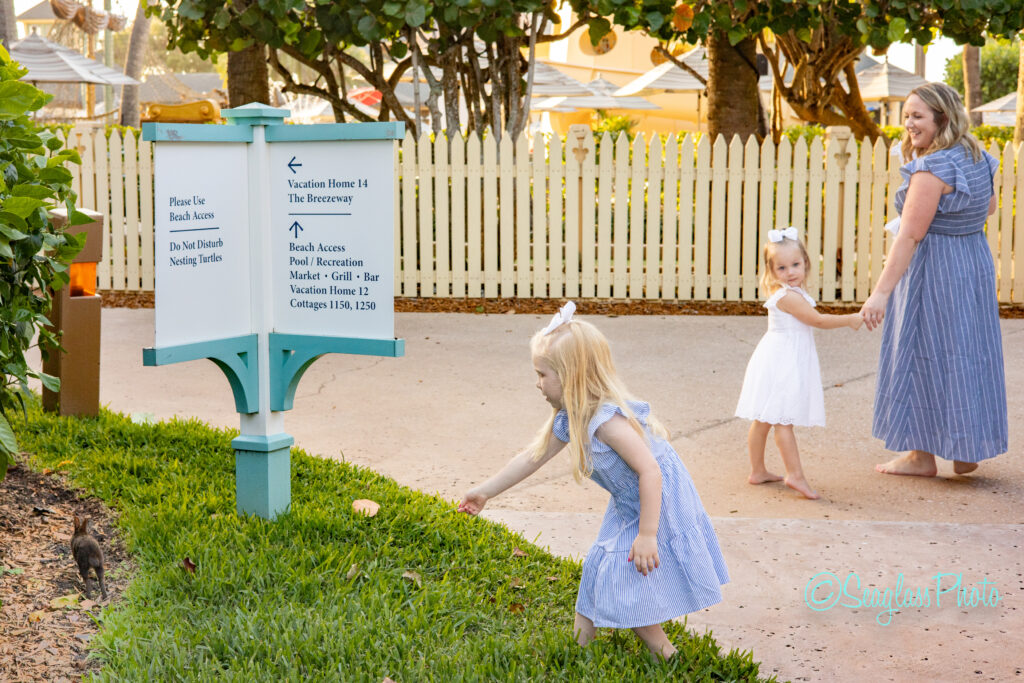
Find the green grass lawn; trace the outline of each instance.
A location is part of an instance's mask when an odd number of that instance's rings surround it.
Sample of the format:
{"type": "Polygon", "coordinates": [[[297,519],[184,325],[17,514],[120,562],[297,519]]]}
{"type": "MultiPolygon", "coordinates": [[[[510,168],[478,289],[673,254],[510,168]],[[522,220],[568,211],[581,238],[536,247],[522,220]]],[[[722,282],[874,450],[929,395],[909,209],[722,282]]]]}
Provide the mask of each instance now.
{"type": "Polygon", "coordinates": [[[632,632],[599,631],[598,641],[583,650],[570,635],[580,563],[555,558],[499,525],[456,513],[452,503],[408,489],[367,469],[312,457],[297,449],[292,450],[292,509],[275,522],[235,515],[233,433],[193,421],[135,425],[126,416],[105,412],[97,419],[67,419],[42,413],[37,405],[30,407],[27,420],[12,418],[20,445],[36,468],[61,466],[73,482],[119,511],[122,532],[138,569],[121,601],[103,610],[93,653],[102,660],[101,678],[110,680],[365,681],[504,681],[757,680],[758,665],[749,654],[721,653],[710,635],[695,636],[676,624],[667,629],[680,654],[669,663],[653,662],[632,632]],[[363,497],[381,504],[373,519],[352,512],[352,501],[363,497]],[[198,566],[192,575],[180,566],[186,556],[198,566]],[[518,546],[527,556],[512,555],[518,546]]]}

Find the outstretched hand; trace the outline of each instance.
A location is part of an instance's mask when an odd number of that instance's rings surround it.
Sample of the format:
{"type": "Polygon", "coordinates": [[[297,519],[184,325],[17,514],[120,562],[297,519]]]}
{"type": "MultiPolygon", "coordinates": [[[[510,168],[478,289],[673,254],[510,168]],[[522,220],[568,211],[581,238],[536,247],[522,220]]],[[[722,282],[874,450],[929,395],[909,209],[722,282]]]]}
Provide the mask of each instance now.
{"type": "Polygon", "coordinates": [[[458,512],[466,513],[472,515],[476,515],[483,510],[488,499],[487,496],[474,490],[471,490],[465,494],[458,507],[458,512]]]}
{"type": "Polygon", "coordinates": [[[638,572],[646,576],[656,568],[660,566],[660,560],[658,554],[656,537],[642,534],[638,534],[631,547],[627,560],[634,564],[638,572]]]}

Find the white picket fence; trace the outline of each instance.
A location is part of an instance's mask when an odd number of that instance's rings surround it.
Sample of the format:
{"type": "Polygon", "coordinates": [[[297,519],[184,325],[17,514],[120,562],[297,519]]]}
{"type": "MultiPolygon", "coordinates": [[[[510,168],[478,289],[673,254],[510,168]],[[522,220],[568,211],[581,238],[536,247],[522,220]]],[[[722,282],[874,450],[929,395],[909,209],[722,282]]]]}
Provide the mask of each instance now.
{"type": "MultiPolygon", "coordinates": [[[[887,239],[883,226],[891,217],[899,164],[882,142],[857,146],[853,139],[757,145],[691,136],[613,141],[605,135],[597,149],[589,130],[571,132],[567,143],[538,135],[532,140],[470,136],[467,140],[408,136],[395,146],[395,295],[403,297],[535,297],[737,301],[758,299],[759,250],[770,228],[797,225],[819,267],[811,270],[807,288],[823,302],[863,302],[880,273],[887,239]]],[[[83,166],[73,170],[80,204],[109,216],[98,277],[100,289],[148,291],[154,288],[152,144],[113,132],[107,139],[101,130],[73,130],[68,141],[82,154],[83,166]]],[[[1002,163],[995,182],[1001,208],[988,220],[987,235],[997,272],[999,301],[1024,303],[1024,276],[1017,283],[1013,244],[1024,245],[1024,212],[1015,212],[1016,196],[1024,197],[1024,174],[1014,174],[1023,159],[1010,146],[989,149],[1002,163]]]]}

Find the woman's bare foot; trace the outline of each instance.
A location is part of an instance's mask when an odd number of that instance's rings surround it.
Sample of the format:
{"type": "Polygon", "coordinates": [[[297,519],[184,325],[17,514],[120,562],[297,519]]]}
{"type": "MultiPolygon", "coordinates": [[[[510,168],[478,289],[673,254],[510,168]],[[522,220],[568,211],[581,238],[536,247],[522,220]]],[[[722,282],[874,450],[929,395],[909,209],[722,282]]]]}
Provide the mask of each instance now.
{"type": "Polygon", "coordinates": [[[760,484],[764,483],[782,481],[782,477],[763,469],[761,472],[753,473],[752,472],[747,481],[751,484],[760,484]]]}
{"type": "Polygon", "coordinates": [[[876,465],[875,470],[881,473],[912,476],[933,477],[937,475],[937,470],[934,455],[920,451],[912,451],[883,464],[876,465]]]}
{"type": "Polygon", "coordinates": [[[786,485],[800,493],[809,499],[815,500],[820,498],[819,494],[812,489],[804,478],[789,477],[787,476],[784,481],[786,485]]]}
{"type": "Polygon", "coordinates": [[[972,472],[978,468],[978,463],[959,461],[954,461],[954,472],[957,474],[964,474],[972,472]]]}

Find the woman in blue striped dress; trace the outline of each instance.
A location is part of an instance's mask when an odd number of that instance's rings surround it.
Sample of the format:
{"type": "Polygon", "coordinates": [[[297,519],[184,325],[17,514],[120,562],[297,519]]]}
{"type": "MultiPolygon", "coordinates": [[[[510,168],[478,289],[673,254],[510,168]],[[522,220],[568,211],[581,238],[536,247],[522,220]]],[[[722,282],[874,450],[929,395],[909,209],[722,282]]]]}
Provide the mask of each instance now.
{"type": "Polygon", "coordinates": [[[970,133],[966,114],[957,92],[945,84],[933,83],[914,89],[904,106],[905,131],[902,152],[906,163],[900,170],[904,180],[894,199],[900,216],[898,230],[877,285],[861,311],[869,330],[884,321],[874,409],[873,436],[884,440],[888,450],[910,451],[875,468],[881,473],[930,476],[937,475],[936,457],[953,461],[954,472],[961,475],[976,469],[980,461],[1006,452],[1008,445],[1007,404],[993,260],[983,229],[986,218],[997,208],[992,179],[999,161],[984,152],[970,133]]]}
{"type": "Polygon", "coordinates": [[[615,372],[606,338],[591,324],[571,318],[575,306],[570,302],[530,341],[538,388],[552,407],[551,417],[539,432],[534,444],[511,460],[501,471],[465,495],[458,510],[476,515],[489,499],[526,478],[568,445],[577,482],[585,475],[610,492],[611,498],[596,542],[585,557],[575,611],[574,635],[581,646],[590,643],[598,627],[630,628],[642,639],[654,656],[670,658],[676,651],[661,626],[663,622],[721,602],[721,587],[729,578],[713,527],[690,477],[646,403],[633,400],[615,372]]]}

